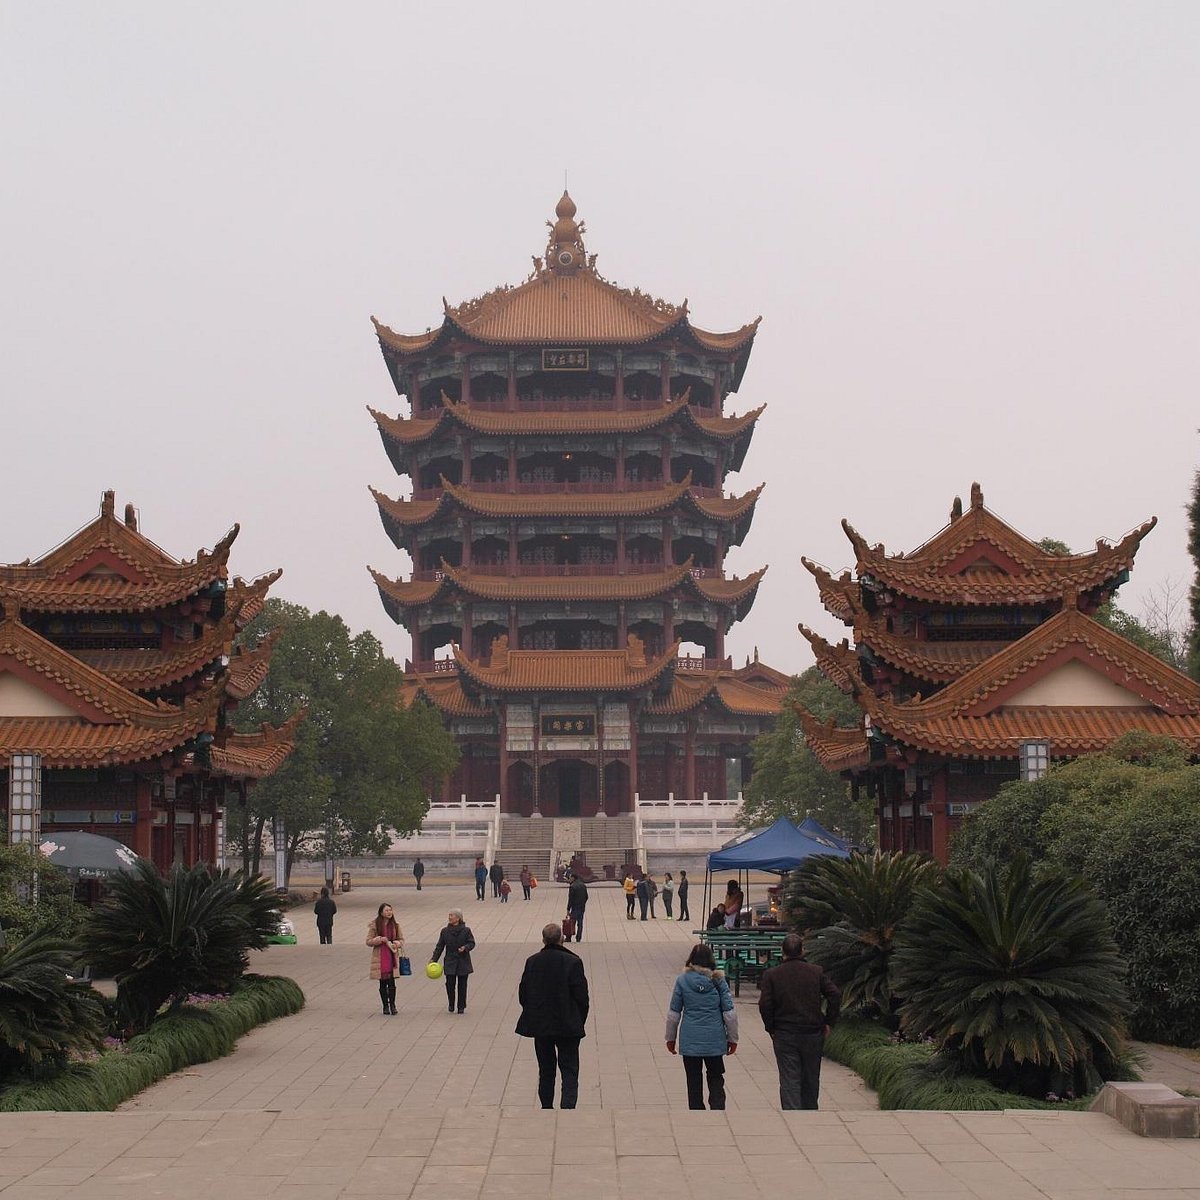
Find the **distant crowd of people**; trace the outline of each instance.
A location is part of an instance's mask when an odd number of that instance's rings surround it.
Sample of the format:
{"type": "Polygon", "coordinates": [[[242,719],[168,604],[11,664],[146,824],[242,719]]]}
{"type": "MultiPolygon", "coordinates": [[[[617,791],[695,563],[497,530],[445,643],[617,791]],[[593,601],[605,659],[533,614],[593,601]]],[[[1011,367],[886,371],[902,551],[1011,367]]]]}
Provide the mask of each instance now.
{"type": "MultiPolygon", "coordinates": [[[[566,944],[582,941],[589,895],[586,883],[576,874],[568,883],[565,918],[542,928],[542,948],[526,960],[518,989],[521,1013],[514,1032],[533,1040],[538,1072],[537,1094],[542,1108],[553,1108],[558,1081],[560,1108],[575,1108],[579,1089],[579,1049],[589,1013],[589,989],[583,962],[566,944]]],[[[819,966],[804,961],[801,935],[791,932],[782,939],[782,962],[763,972],[757,1008],[765,1030],[771,1038],[778,1072],[782,1109],[817,1109],[824,1041],[839,1014],[840,992],[819,966]]],[[[666,1010],[665,1049],[683,1060],[688,1108],[701,1109],[717,1109],[726,1108],[725,1058],[738,1050],[738,1017],[731,992],[711,946],[700,942],[692,947],[673,985],[666,1010]]],[[[425,972],[444,979],[449,1014],[465,1015],[475,938],[460,908],[450,908],[425,972]]],[[[412,972],[394,907],[384,902],[367,928],[366,944],[371,950],[369,977],[377,983],[383,1014],[397,1016],[396,979],[412,972]]],[[[675,920],[674,905],[678,899],[680,920],[689,920],[687,872],[680,870],[678,884],[668,871],[660,888],[651,873],[627,873],[622,881],[629,921],[640,905],[640,920],[657,919],[655,904],[661,898],[666,920],[675,920]]],[[[707,930],[737,929],[745,901],[738,879],[730,879],[723,900],[713,908],[706,921],[707,930]]],[[[502,865],[477,859],[474,874],[477,900],[484,901],[489,880],[493,897],[507,903],[511,890],[502,865]]],[[[338,908],[324,887],[314,907],[321,944],[332,944],[333,917],[338,908]]],[[[537,881],[525,864],[519,873],[524,899],[529,900],[537,881]]],[[[412,868],[417,890],[421,889],[425,868],[419,857],[412,868]]]]}

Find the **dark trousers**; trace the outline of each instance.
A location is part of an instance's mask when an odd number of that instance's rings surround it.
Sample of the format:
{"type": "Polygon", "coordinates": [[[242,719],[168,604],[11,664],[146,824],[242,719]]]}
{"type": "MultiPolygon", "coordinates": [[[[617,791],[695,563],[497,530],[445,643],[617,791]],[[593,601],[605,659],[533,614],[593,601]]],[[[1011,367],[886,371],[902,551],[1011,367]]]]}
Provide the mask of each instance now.
{"type": "Polygon", "coordinates": [[[567,911],[575,922],[575,941],[578,942],[582,940],[585,908],[572,908],[567,911]]]}
{"type": "Polygon", "coordinates": [[[690,920],[690,914],[688,906],[688,902],[686,892],[679,892],[679,901],[680,907],[679,920],[682,921],[690,920]]]}
{"type": "Polygon", "coordinates": [[[416,886],[416,890],[422,890],[422,876],[415,876],[416,886]]]}
{"type": "Polygon", "coordinates": [[[531,897],[531,886],[528,884],[522,884],[523,896],[524,900],[529,900],[531,897]]]}
{"type": "Polygon", "coordinates": [[[673,894],[669,892],[663,892],[662,897],[667,919],[673,919],[673,894]]]}
{"type": "Polygon", "coordinates": [[[704,1109],[703,1090],[703,1072],[707,1073],[709,1100],[709,1108],[713,1110],[724,1110],[726,1106],[726,1097],[724,1079],[724,1063],[723,1056],[683,1056],[687,1088],[689,1109],[704,1109]]]}
{"type": "Polygon", "coordinates": [[[394,977],[390,978],[379,980],[379,991],[384,1013],[389,1013],[395,1007],[396,991],[396,982],[394,977]]]}
{"type": "Polygon", "coordinates": [[[464,974],[451,975],[447,974],[444,978],[448,1001],[448,1007],[452,1012],[455,1008],[455,993],[457,980],[457,1012],[465,1012],[468,981],[468,975],[464,974]]]}
{"type": "Polygon", "coordinates": [[[320,944],[332,944],[332,924],[327,925],[318,923],[318,931],[320,944]]]}
{"type": "Polygon", "coordinates": [[[781,1107],[785,1110],[817,1110],[824,1036],[822,1032],[803,1034],[776,1031],[772,1039],[779,1077],[781,1107]]]}
{"type": "Polygon", "coordinates": [[[494,898],[500,896],[500,883],[497,879],[492,881],[493,895],[494,898]]]}
{"type": "Polygon", "coordinates": [[[538,1096],[542,1109],[553,1109],[556,1077],[556,1070],[561,1071],[562,1081],[560,1108],[573,1110],[577,1104],[579,1067],[579,1038],[568,1038],[534,1037],[534,1045],[538,1066],[538,1096]]]}
{"type": "Polygon", "coordinates": [[[643,921],[647,920],[647,914],[649,902],[648,898],[637,897],[640,907],[640,919],[643,921]]]}
{"type": "Polygon", "coordinates": [[[634,911],[635,907],[636,895],[631,893],[626,896],[627,906],[627,917],[631,919],[634,917],[634,911]]]}
{"type": "Polygon", "coordinates": [[[481,881],[477,879],[476,884],[476,895],[478,900],[485,900],[485,892],[486,880],[481,881]]]}

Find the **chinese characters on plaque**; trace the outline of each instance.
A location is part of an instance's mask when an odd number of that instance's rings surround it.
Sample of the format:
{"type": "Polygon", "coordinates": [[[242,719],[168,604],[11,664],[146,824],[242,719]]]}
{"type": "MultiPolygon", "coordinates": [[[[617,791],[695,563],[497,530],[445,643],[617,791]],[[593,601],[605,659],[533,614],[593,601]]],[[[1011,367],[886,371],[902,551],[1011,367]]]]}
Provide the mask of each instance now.
{"type": "Polygon", "coordinates": [[[596,720],[594,715],[580,714],[578,715],[542,715],[541,720],[541,735],[547,737],[594,737],[596,730],[596,720]]]}
{"type": "Polygon", "coordinates": [[[589,349],[542,349],[542,371],[587,371],[589,367],[589,349]]]}

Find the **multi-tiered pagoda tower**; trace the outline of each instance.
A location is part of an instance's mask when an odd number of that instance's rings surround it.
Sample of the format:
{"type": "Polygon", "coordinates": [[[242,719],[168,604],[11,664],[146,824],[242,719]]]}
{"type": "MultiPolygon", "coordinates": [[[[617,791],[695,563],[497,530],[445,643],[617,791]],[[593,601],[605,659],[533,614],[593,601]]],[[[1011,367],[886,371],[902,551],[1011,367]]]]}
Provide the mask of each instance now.
{"type": "Polygon", "coordinates": [[[692,326],[686,309],[607,282],[586,252],[574,202],[564,192],[545,253],[525,282],[446,310],[439,327],[408,337],[375,322],[379,341],[397,391],[410,407],[399,418],[373,412],[393,468],[413,481],[411,498],[395,500],[373,491],[387,535],[414,560],[411,578],[399,581],[373,571],[386,610],[413,635],[408,694],[436,704],[457,735],[465,757],[446,794],[487,801],[499,794],[504,812],[584,817],[630,810],[633,798],[734,799],[746,774],[748,744],[777,716],[786,677],[756,662],[735,671],[725,653],[726,634],[749,610],[765,568],[742,579],[725,573],[725,555],[746,536],[761,488],[729,497],[722,486],[728,473],[740,469],[761,407],[737,417],[724,410],[743,377],[758,322],[718,335],[692,326]]]}

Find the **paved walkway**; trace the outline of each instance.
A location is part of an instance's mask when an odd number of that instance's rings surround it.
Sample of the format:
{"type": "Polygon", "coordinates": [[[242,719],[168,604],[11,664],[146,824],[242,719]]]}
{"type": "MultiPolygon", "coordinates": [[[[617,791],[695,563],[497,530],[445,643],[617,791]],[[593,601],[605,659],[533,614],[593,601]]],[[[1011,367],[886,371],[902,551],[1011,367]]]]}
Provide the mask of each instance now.
{"type": "Polygon", "coordinates": [[[626,923],[623,898],[613,889],[594,888],[582,952],[594,993],[594,1014],[583,1046],[580,1109],[543,1113],[534,1101],[535,1071],[530,1043],[514,1036],[516,980],[544,922],[558,917],[564,891],[543,885],[530,903],[476,902],[468,889],[430,886],[418,896],[410,886],[401,892],[362,889],[340,899],[334,947],[319,947],[306,915],[299,918],[301,943],[266,951],[256,969],[292,974],[310,997],[306,1012],[256,1031],[227,1059],[178,1073],[113,1114],[0,1114],[0,1200],[135,1200],[158,1196],[244,1200],[276,1194],[289,1200],[547,1200],[578,1189],[613,1200],[676,1193],[735,1196],[777,1194],[816,1200],[933,1196],[950,1200],[1079,1200],[1200,1198],[1200,1143],[1145,1142],[1101,1115],[1066,1113],[881,1113],[855,1076],[827,1062],[821,1113],[778,1112],[774,1068],[749,987],[739,1002],[743,1041],[729,1065],[730,1109],[723,1113],[686,1111],[681,1064],[662,1047],[662,1016],[672,979],[691,941],[688,928],[663,921],[626,923]],[[366,978],[365,925],[383,898],[396,902],[418,972],[452,903],[462,905],[479,943],[466,1015],[446,1014],[443,989],[420,975],[400,981],[397,1018],[379,1015],[375,987],[366,978]]]}

